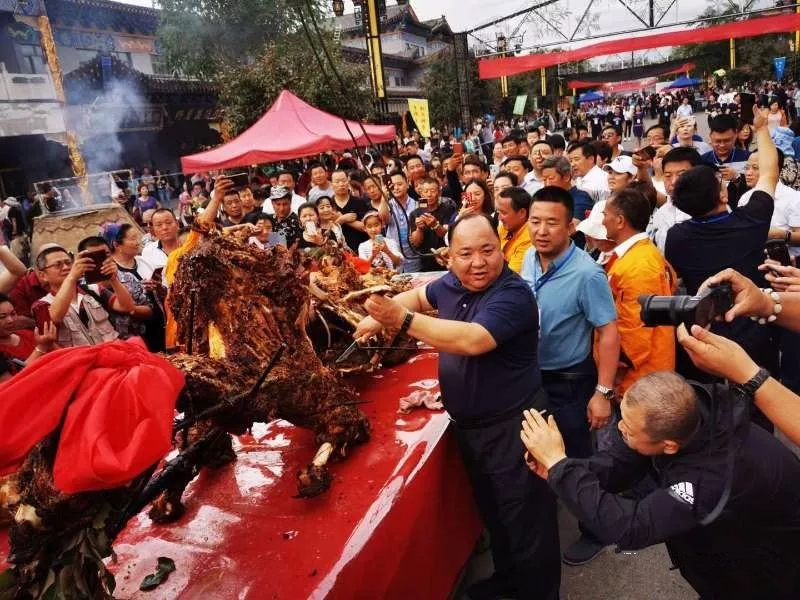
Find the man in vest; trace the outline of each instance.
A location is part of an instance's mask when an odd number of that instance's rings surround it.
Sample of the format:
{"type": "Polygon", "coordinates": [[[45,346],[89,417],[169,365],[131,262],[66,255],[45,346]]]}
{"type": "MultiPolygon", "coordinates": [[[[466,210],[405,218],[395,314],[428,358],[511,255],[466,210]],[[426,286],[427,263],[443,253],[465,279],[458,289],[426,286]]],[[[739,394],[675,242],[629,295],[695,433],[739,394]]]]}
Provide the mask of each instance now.
{"type": "Polygon", "coordinates": [[[96,344],[117,339],[118,335],[109,321],[109,311],[124,314],[132,314],[136,308],[133,298],[117,277],[117,267],[104,240],[98,236],[81,241],[78,255],[74,258],[62,248],[56,247],[40,253],[37,259],[36,268],[41,281],[49,293],[34,304],[31,310],[39,330],[43,332],[45,323],[52,322],[57,325],[58,333],[57,341],[60,348],[96,344]],[[103,250],[107,253],[99,271],[108,279],[102,284],[86,284],[84,277],[87,272],[96,268],[96,262],[88,255],[96,250],[103,250]]]}

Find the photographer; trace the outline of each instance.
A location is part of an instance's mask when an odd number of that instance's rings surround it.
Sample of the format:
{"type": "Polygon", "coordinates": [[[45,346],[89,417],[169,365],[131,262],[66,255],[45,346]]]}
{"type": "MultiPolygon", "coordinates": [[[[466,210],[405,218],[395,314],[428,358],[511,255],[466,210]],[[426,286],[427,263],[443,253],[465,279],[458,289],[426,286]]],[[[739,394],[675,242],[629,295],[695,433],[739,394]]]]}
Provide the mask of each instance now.
{"type": "MultiPolygon", "coordinates": [[[[725,320],[730,321],[738,317],[749,317],[767,320],[774,317],[773,323],[795,332],[800,332],[800,294],[791,292],[766,294],[750,280],[732,269],[727,269],[706,281],[701,289],[729,282],[735,295],[733,307],[725,314],[725,320]]],[[[758,366],[740,346],[733,341],[693,326],[691,333],[679,329],[678,339],[698,368],[726,378],[738,384],[743,378],[758,370],[758,366]]],[[[793,442],[800,445],[800,397],[770,377],[755,394],[755,405],[793,442]]]]}
{"type": "MultiPolygon", "coordinates": [[[[526,411],[520,435],[529,453],[529,467],[546,481],[572,513],[601,538],[624,549],[638,549],[665,541],[673,563],[704,600],[796,598],[800,583],[800,505],[797,500],[797,482],[800,477],[800,463],[789,450],[768,433],[739,415],[732,430],[724,416],[714,419],[714,394],[701,385],[692,385],[674,372],[656,372],[639,379],[626,393],[620,406],[623,420],[610,448],[587,459],[567,459],[563,440],[552,415],[547,422],[535,411],[526,411]],[[656,479],[658,488],[640,500],[616,495],[638,483],[648,473],[656,479]]],[[[728,390],[730,409],[741,414],[741,404],[759,388],[759,378],[728,390]]]]}

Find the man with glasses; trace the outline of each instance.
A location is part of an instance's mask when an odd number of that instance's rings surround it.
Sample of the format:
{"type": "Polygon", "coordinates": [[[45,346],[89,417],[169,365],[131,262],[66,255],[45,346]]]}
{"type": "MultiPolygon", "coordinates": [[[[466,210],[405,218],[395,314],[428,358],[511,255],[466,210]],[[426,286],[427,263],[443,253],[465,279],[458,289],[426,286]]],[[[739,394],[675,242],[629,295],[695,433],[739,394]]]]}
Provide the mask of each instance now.
{"type": "Polygon", "coordinates": [[[732,116],[723,114],[709,120],[710,138],[712,150],[702,155],[702,161],[710,166],[717,168],[722,175],[723,181],[730,182],[737,180],[749,156],[749,152],[735,146],[739,129],[737,120],[732,116]]]}
{"type": "Polygon", "coordinates": [[[532,195],[544,186],[543,179],[542,170],[545,159],[554,156],[554,151],[552,145],[546,140],[541,139],[532,146],[530,155],[533,168],[522,185],[528,193],[532,195]]]}
{"type": "Polygon", "coordinates": [[[609,124],[603,128],[601,136],[601,141],[606,142],[611,148],[612,152],[611,161],[622,155],[630,155],[630,153],[625,152],[621,142],[621,138],[619,130],[613,125],[609,124]]]}
{"type": "Polygon", "coordinates": [[[650,127],[646,130],[646,137],[647,145],[656,147],[664,145],[667,143],[668,136],[668,132],[661,124],[657,124],[650,127]]]}
{"type": "Polygon", "coordinates": [[[30,310],[40,331],[45,331],[45,323],[52,322],[57,326],[57,342],[61,348],[88,345],[93,345],[117,339],[118,335],[109,321],[109,311],[121,314],[133,314],[136,308],[134,301],[126,287],[119,280],[117,266],[105,241],[97,236],[82,241],[79,247],[80,251],[75,259],[62,248],[54,247],[39,253],[36,264],[37,273],[49,293],[35,303],[30,310]],[[99,269],[106,280],[102,285],[85,283],[84,277],[87,272],[96,268],[98,263],[88,254],[105,250],[106,256],[99,269]]]}

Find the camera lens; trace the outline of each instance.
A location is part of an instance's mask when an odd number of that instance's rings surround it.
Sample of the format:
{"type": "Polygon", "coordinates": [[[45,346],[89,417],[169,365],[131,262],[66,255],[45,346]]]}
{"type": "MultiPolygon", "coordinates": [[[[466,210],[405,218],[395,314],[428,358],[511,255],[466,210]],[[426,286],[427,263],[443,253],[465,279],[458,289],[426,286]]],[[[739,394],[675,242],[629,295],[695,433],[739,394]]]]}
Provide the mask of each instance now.
{"type": "Polygon", "coordinates": [[[644,325],[648,327],[663,326],[676,326],[683,322],[688,315],[694,310],[692,303],[693,298],[689,296],[667,296],[643,295],[638,298],[641,308],[641,318],[644,325]]]}

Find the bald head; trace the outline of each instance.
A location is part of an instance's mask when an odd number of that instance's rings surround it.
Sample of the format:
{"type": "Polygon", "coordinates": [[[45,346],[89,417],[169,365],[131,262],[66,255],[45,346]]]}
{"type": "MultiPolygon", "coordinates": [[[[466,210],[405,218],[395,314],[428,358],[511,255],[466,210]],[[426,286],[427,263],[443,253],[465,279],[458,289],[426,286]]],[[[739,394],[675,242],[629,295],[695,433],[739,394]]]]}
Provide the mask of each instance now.
{"type": "Polygon", "coordinates": [[[646,375],[635,382],[627,392],[623,400],[627,406],[637,409],[643,418],[642,428],[653,441],[671,440],[680,443],[689,441],[699,426],[701,415],[695,391],[684,378],[673,372],[662,371],[646,375]]]}
{"type": "Polygon", "coordinates": [[[499,236],[490,219],[482,213],[473,213],[459,218],[450,228],[450,269],[466,289],[473,292],[479,292],[489,287],[501,274],[504,264],[504,257],[500,249],[499,236]]]}

